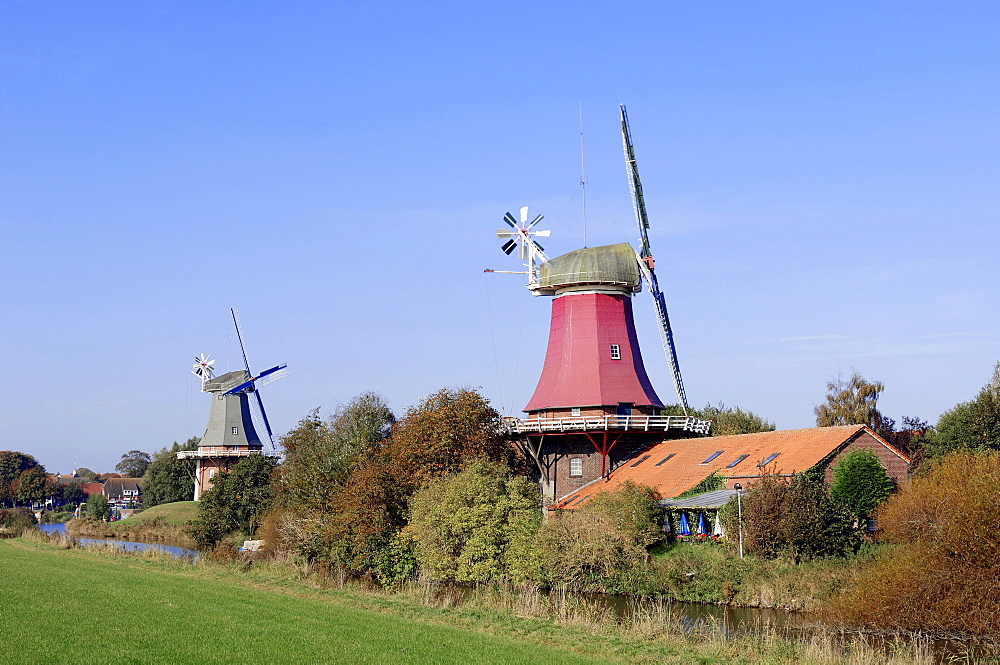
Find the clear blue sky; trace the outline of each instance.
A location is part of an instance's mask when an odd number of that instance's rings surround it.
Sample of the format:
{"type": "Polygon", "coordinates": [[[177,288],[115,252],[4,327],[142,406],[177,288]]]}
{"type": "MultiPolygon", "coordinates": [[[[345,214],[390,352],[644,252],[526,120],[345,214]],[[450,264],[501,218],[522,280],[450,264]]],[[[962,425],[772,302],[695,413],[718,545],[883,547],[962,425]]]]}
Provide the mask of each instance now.
{"type": "MultiPolygon", "coordinates": [[[[381,391],[398,413],[441,386],[478,386],[504,413],[520,412],[536,382],[547,338],[549,300],[528,295],[519,276],[483,274],[483,268],[518,269],[493,236],[503,213],[527,204],[553,232],[545,247],[554,256],[584,244],[579,189],[579,104],[583,104],[588,188],[587,243],[595,245],[635,239],[618,129],[617,104],[626,102],[651,217],[653,247],[671,313],[688,394],[694,403],[738,403],[788,428],[810,427],[828,379],[854,370],[885,383],[882,412],[929,418],[975,395],[1000,357],[997,212],[1000,208],[1000,8],[994,3],[627,3],[57,3],[5,2],[0,7],[0,338],[5,375],[0,387],[0,447],[34,454],[50,471],[69,472],[74,464],[108,472],[129,449],[152,451],[203,432],[210,403],[187,371],[201,351],[238,367],[228,307],[240,307],[253,368],[288,362],[290,376],[263,389],[274,429],[284,433],[315,406],[327,411],[364,390],[381,391]]],[[[662,398],[674,396],[645,292],[635,300],[647,367],[662,398]]]]}

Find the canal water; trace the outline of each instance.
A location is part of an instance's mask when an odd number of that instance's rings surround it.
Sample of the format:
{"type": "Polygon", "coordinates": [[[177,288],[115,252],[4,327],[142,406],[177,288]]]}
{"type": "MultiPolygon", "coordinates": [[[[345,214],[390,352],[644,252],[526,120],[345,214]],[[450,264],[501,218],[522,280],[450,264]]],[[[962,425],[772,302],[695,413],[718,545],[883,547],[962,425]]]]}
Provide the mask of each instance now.
{"type": "MultiPolygon", "coordinates": [[[[158,550],[167,552],[179,558],[189,558],[196,559],[200,556],[196,550],[162,544],[144,543],[128,541],[82,538],[77,538],[77,543],[86,546],[113,546],[129,551],[137,551],[158,550]]],[[[41,532],[48,534],[66,534],[66,523],[56,523],[38,525],[41,532]]]]}

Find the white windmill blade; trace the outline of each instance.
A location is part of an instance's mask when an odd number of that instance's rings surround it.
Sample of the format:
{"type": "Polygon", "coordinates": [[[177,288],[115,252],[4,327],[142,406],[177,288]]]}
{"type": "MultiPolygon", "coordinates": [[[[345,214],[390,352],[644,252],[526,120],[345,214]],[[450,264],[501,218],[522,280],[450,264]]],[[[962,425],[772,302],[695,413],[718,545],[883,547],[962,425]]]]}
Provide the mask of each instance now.
{"type": "Polygon", "coordinates": [[[528,212],[528,206],[520,207],[520,220],[521,224],[525,224],[527,222],[528,212]]]}
{"type": "Polygon", "coordinates": [[[517,235],[517,232],[510,229],[497,229],[496,234],[498,239],[506,239],[511,237],[517,235]]]}
{"type": "Polygon", "coordinates": [[[532,235],[540,237],[549,237],[552,231],[548,230],[543,230],[541,231],[534,231],[533,230],[532,235]]]}
{"type": "Polygon", "coordinates": [[[288,375],[288,369],[283,369],[268,375],[259,380],[259,385],[261,386],[266,385],[270,383],[279,379],[284,378],[288,375]]]}

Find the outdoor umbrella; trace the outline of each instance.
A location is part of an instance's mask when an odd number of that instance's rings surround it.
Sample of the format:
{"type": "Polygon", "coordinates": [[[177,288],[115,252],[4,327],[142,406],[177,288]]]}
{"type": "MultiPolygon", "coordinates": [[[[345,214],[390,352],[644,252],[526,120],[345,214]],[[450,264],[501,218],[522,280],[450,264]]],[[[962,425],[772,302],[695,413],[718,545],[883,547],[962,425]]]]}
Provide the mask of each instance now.
{"type": "Polygon", "coordinates": [[[698,535],[704,536],[708,535],[708,531],[706,518],[704,512],[700,512],[699,515],[698,531],[698,535]]]}
{"type": "Polygon", "coordinates": [[[687,519],[686,514],[682,512],[680,517],[678,535],[683,536],[688,536],[691,534],[687,519]]]}

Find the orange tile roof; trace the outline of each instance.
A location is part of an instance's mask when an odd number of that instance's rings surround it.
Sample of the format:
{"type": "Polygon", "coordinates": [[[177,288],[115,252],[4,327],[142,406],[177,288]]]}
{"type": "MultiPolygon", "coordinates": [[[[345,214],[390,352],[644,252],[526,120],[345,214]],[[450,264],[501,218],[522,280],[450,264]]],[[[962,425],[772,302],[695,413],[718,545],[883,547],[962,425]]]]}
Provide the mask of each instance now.
{"type": "Polygon", "coordinates": [[[767,465],[767,470],[781,474],[793,474],[813,467],[861,431],[865,430],[903,459],[908,459],[862,424],[724,436],[669,440],[649,447],[611,472],[606,480],[598,480],[579,489],[557,502],[553,508],[564,508],[574,501],[574,509],[586,502],[579,498],[605,491],[613,491],[627,481],[656,488],[664,498],[673,498],[690,489],[714,472],[730,479],[761,476],[759,463],[778,453],[767,465]],[[742,455],[748,456],[732,468],[726,467],[742,455]],[[707,459],[719,450],[723,452],[705,464],[707,459]]]}

